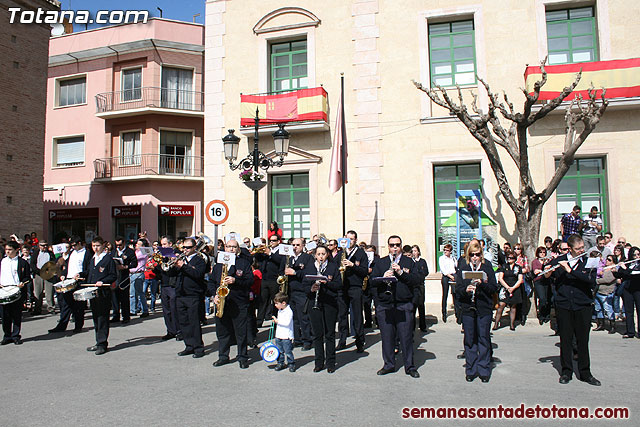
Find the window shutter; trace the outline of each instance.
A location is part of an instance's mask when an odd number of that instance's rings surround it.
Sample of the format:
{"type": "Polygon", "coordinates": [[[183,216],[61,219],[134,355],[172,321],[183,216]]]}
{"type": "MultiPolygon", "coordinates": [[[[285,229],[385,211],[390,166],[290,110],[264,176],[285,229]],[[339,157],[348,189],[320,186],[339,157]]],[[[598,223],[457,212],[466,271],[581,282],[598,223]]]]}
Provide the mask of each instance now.
{"type": "Polygon", "coordinates": [[[76,137],[57,140],[56,145],[57,157],[56,162],[56,166],[66,166],[82,164],[84,163],[84,137],[76,137]]]}

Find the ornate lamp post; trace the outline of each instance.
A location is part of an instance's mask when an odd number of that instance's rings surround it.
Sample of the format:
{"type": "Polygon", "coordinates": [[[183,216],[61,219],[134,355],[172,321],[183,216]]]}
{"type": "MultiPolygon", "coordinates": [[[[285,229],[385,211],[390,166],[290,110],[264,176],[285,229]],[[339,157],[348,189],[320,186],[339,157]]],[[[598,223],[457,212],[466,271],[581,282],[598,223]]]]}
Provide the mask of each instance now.
{"type": "Polygon", "coordinates": [[[284,163],[284,157],[287,156],[289,148],[289,134],[284,128],[284,124],[278,124],[279,129],[273,133],[275,152],[279,159],[274,161],[259,150],[259,124],[258,109],[256,109],[256,115],[254,119],[255,126],[254,131],[254,149],[247,156],[236,164],[233,163],[237,158],[240,138],[234,135],[234,129],[229,129],[228,134],[222,138],[224,148],[225,158],[229,162],[229,166],[232,171],[242,168],[246,172],[248,177],[243,183],[254,192],[254,237],[260,236],[259,223],[258,191],[266,186],[267,182],[262,180],[259,174],[259,168],[265,171],[272,167],[281,167],[284,163]]]}

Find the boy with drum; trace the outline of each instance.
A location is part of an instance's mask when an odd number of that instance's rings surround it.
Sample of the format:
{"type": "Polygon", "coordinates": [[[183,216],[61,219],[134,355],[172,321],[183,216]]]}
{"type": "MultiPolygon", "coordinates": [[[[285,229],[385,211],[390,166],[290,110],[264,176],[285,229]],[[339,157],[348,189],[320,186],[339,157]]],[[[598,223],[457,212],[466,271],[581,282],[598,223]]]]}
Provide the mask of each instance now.
{"type": "Polygon", "coordinates": [[[2,317],[2,325],[4,333],[4,337],[0,343],[0,345],[5,345],[12,342],[17,345],[22,344],[20,332],[21,328],[22,314],[23,305],[26,295],[26,291],[25,284],[31,280],[29,262],[18,256],[19,244],[14,241],[10,241],[4,247],[6,256],[2,260],[0,264],[0,282],[1,298],[0,302],[3,310],[2,317]]]}

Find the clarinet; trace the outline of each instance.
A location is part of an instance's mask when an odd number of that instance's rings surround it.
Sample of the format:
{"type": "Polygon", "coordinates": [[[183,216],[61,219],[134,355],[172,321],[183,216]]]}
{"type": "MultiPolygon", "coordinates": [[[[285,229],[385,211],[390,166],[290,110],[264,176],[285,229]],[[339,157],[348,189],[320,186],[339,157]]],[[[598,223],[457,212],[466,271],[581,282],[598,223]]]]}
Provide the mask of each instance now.
{"type": "MultiPolygon", "coordinates": [[[[474,289],[471,296],[471,304],[474,305],[475,305],[475,302],[476,290],[477,289],[474,289]]],[[[474,264],[472,267],[472,271],[478,271],[479,267],[478,265],[474,264]]],[[[477,288],[478,285],[476,285],[476,287],[477,288]]]]}
{"type": "MultiPolygon", "coordinates": [[[[315,292],[316,296],[315,294],[314,306],[312,307],[314,310],[318,310],[319,308],[318,303],[320,288],[317,288],[319,289],[315,292]]],[[[317,284],[319,287],[319,281],[316,281],[315,284],[317,284]]]]}

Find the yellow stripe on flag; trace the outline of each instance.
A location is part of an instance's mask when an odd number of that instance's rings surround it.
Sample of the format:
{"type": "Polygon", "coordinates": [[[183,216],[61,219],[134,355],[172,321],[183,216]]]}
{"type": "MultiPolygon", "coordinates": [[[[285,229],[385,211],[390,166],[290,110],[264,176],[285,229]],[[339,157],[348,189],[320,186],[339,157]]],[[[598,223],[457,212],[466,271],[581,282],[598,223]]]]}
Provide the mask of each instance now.
{"type": "MultiPolygon", "coordinates": [[[[586,90],[590,88],[592,84],[595,89],[606,88],[615,88],[640,86],[640,68],[635,67],[629,68],[583,72],[581,79],[574,91],[586,90]]],[[[567,73],[547,73],[547,83],[543,86],[542,91],[561,92],[565,86],[569,86],[575,78],[576,72],[571,72],[567,73]]],[[[526,83],[526,90],[530,93],[534,91],[534,84],[542,78],[542,73],[535,73],[527,76],[526,83]]]]}

